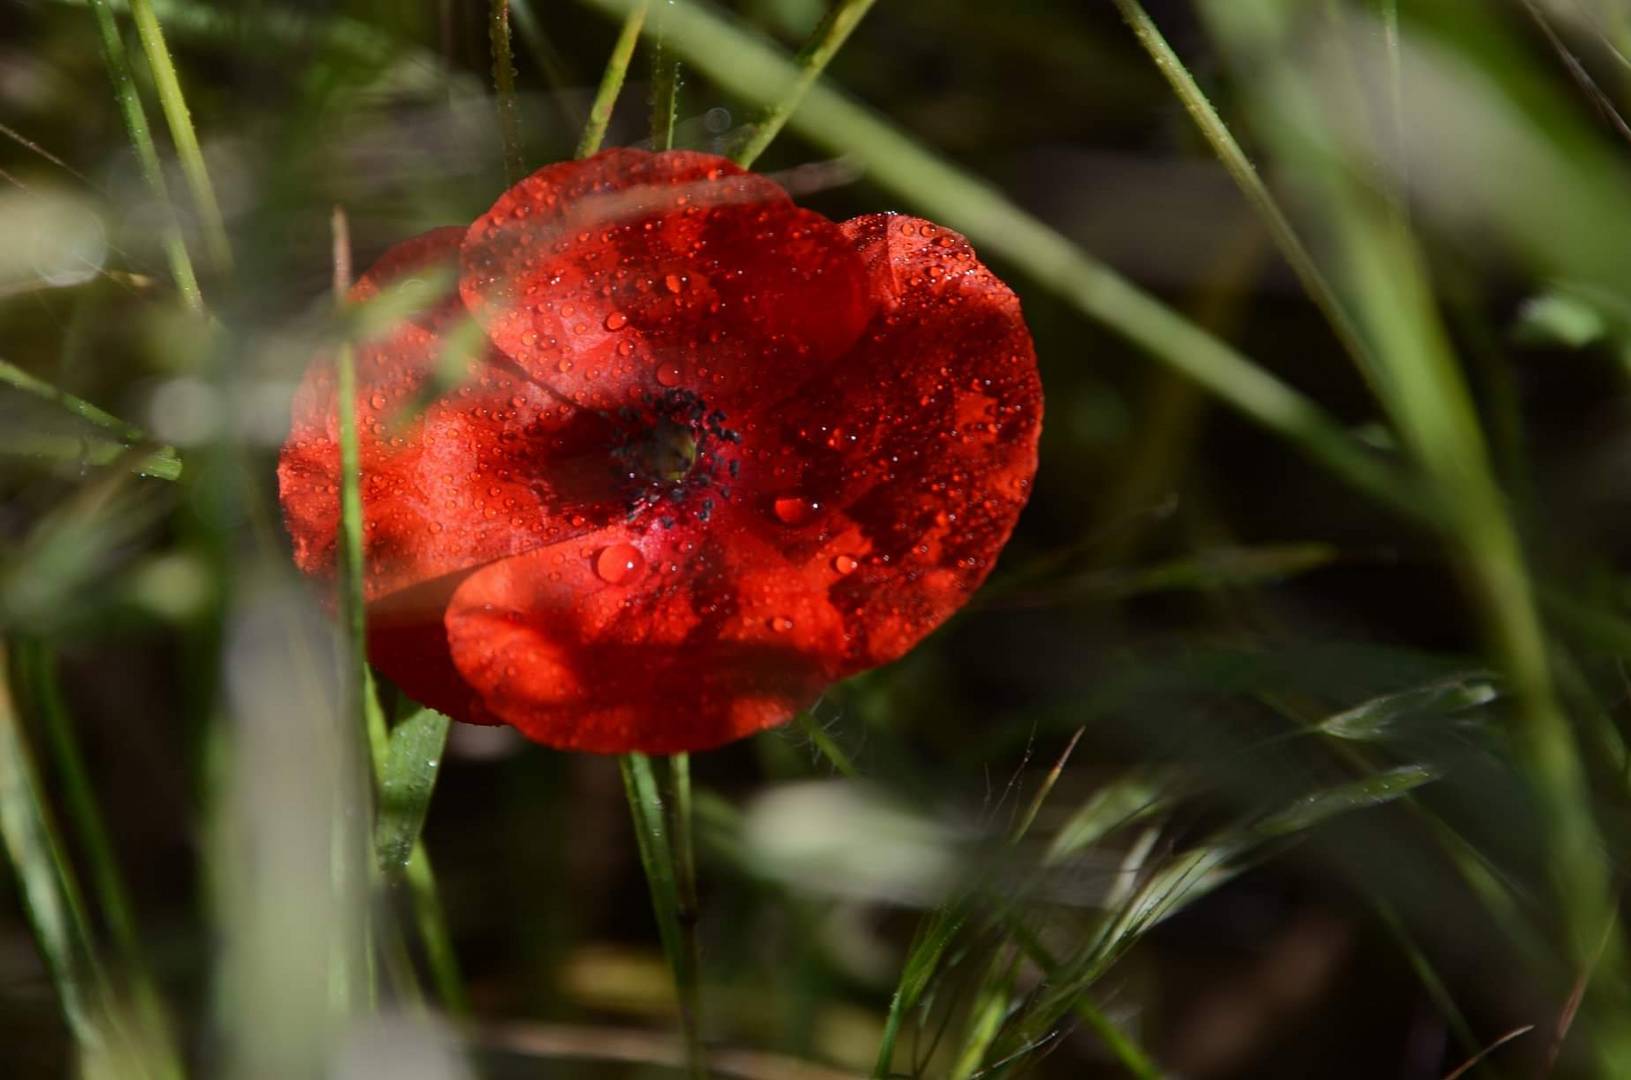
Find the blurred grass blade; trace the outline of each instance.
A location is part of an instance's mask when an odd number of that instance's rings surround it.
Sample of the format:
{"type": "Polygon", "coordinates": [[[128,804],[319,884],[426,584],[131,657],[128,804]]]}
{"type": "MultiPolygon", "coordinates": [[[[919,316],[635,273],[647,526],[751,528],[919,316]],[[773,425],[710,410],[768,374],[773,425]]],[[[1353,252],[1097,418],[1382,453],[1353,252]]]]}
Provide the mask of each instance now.
{"type": "Polygon", "coordinates": [[[89,865],[96,898],[113,939],[122,977],[131,997],[135,1020],[142,1031],[145,1051],[166,1076],[181,1075],[166,1009],[150,971],[121,873],[58,681],[52,650],[38,641],[16,640],[13,647],[19,685],[31,711],[43,722],[57,765],[72,822],[89,865]]]}
{"type": "Polygon", "coordinates": [[[0,359],[0,382],[21,391],[52,402],[78,417],[109,432],[121,440],[132,443],[150,441],[141,429],[114,416],[95,405],[34,376],[4,359],[0,359]]]}
{"type": "Polygon", "coordinates": [[[1493,702],[1502,692],[1488,673],[1472,673],[1424,686],[1378,697],[1328,717],[1315,726],[1321,733],[1338,738],[1365,741],[1382,739],[1423,724],[1434,724],[1493,702]]]}
{"type": "Polygon", "coordinates": [[[880,1079],[892,1075],[896,1047],[906,1016],[917,1007],[939,968],[941,961],[968,916],[966,899],[960,899],[935,910],[919,927],[910,947],[889,1007],[872,1076],[880,1079]]]}
{"type": "Polygon", "coordinates": [[[793,85],[748,128],[746,142],[733,156],[734,161],[748,169],[773,141],[829,63],[870,9],[876,0],[834,0],[825,18],[795,59],[799,74],[793,85]]]}
{"type": "Polygon", "coordinates": [[[94,1050],[107,1039],[97,1021],[102,1008],[95,948],[79,891],[51,817],[11,691],[5,644],[0,640],[0,672],[9,676],[0,682],[0,835],[19,883],[22,899],[37,942],[54,980],[68,1024],[82,1050],[94,1050]]]}
{"type": "Polygon", "coordinates": [[[697,975],[681,924],[682,907],[673,845],[666,813],[649,756],[632,752],[619,757],[619,765],[633,821],[640,858],[647,879],[659,934],[675,979],[688,1072],[696,1080],[705,1077],[706,1071],[698,1028],[697,975]]]}
{"type": "Polygon", "coordinates": [[[625,80],[648,9],[648,3],[640,3],[631,9],[624,21],[613,49],[608,59],[575,155],[579,159],[591,156],[601,148],[616,102],[625,80]]]}
{"type": "Polygon", "coordinates": [[[1229,128],[1138,0],[1113,0],[1123,18],[1180,101],[1222,165],[1259,216],[1276,245],[1312,301],[1318,306],[1337,338],[1367,381],[1373,377],[1373,364],[1366,345],[1342,303],[1290,221],[1229,128]]]}
{"type": "Polygon", "coordinates": [[[1142,819],[1160,808],[1163,783],[1140,769],[1099,787],[1055,833],[1044,857],[1044,864],[1058,863],[1090,848],[1110,832],[1142,819]]]}
{"type": "Polygon", "coordinates": [[[207,251],[216,270],[224,270],[231,265],[231,252],[224,221],[171,56],[151,0],[130,0],[130,11],[152,75],[183,173],[197,208],[207,251]]]}
{"type": "Polygon", "coordinates": [[[152,137],[119,27],[107,0],[88,0],[96,19],[104,56],[125,127],[144,178],[160,208],[162,219],[160,227],[168,261],[178,290],[187,306],[197,312],[203,311],[203,302],[194,268],[165,182],[163,166],[152,137]]]}
{"type": "MultiPolygon", "coordinates": [[[[1513,691],[1512,730],[1518,758],[1540,806],[1556,906],[1575,969],[1589,970],[1604,928],[1617,922],[1599,831],[1589,801],[1589,784],[1572,727],[1558,699],[1543,625],[1521,540],[1492,468],[1476,405],[1439,315],[1425,260],[1386,197],[1376,191],[1364,146],[1339,143],[1334,126],[1336,105],[1313,84],[1314,73],[1292,61],[1348,47],[1345,39],[1307,50],[1287,48],[1292,30],[1284,12],[1265,0],[1210,0],[1201,7],[1215,36],[1237,64],[1251,63],[1252,85],[1271,142],[1322,207],[1340,280],[1359,322],[1374,345],[1383,402],[1408,448],[1430,481],[1440,506],[1446,544],[1472,588],[1489,640],[1513,691]]],[[[1610,1071],[1631,1064],[1631,1023],[1627,1023],[1624,941],[1615,933],[1604,966],[1603,1017],[1600,1065],[1610,1071]]]]}
{"type": "MultiPolygon", "coordinates": [[[[1433,508],[1419,499],[1415,485],[1353,438],[1323,409],[1209,333],[1138,288],[1013,203],[992,186],[941,159],[879,117],[817,81],[788,123],[813,141],[852,158],[877,183],[896,192],[933,219],[965,234],[987,258],[1007,259],[1083,313],[1189,376],[1258,424],[1289,439],[1342,478],[1386,505],[1431,518],[1433,508]]],[[[677,2],[664,9],[669,45],[731,92],[760,105],[781,100],[798,81],[798,68],[776,49],[691,2],[677,2]]],[[[638,0],[583,0],[610,14],[625,16],[638,0]]]]}
{"type": "Polygon", "coordinates": [[[451,721],[444,715],[429,708],[420,708],[391,729],[379,785],[379,804],[375,832],[375,848],[381,868],[393,873],[405,869],[415,851],[435,786],[451,721]]]}
{"type": "Polygon", "coordinates": [[[507,184],[514,184],[526,174],[521,146],[520,122],[516,90],[516,75],[511,38],[509,0],[489,0],[488,27],[494,80],[497,118],[507,184]]]}

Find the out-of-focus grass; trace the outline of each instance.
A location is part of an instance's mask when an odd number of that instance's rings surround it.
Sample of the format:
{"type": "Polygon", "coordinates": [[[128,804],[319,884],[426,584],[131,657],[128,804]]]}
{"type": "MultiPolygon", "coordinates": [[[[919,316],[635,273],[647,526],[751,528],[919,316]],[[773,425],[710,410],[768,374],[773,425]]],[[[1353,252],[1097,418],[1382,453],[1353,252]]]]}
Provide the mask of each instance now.
{"type": "Polygon", "coordinates": [[[411,1047],[440,1075],[543,1067],[615,1075],[634,1061],[675,1068],[688,1057],[674,1015],[736,1075],[783,1075],[807,1062],[914,1075],[1444,1076],[1488,1048],[1473,1074],[1618,1075],[1626,1056],[1617,883],[1626,849],[1627,471],[1628,149],[1603,110],[1628,93],[1625,17],[1559,6],[1531,15],[1426,1],[876,5],[839,0],[640,3],[284,6],[95,1],[30,4],[0,16],[0,122],[29,141],[0,143],[0,335],[0,636],[12,644],[0,779],[0,1073],[56,1076],[68,1058],[121,1075],[386,1075],[411,1047]],[[903,662],[836,688],[795,724],[748,745],[669,764],[630,760],[637,846],[610,763],[524,748],[501,732],[458,729],[369,682],[352,597],[339,633],[287,565],[269,475],[293,380],[314,350],[367,337],[425,298],[398,294],[334,315],[329,213],[343,205],[360,263],[411,231],[479,214],[515,172],[602,142],[704,147],[762,165],[834,217],[900,205],[964,231],[1023,295],[1048,384],[1048,435],[1036,495],[998,577],[972,608],[903,662]],[[477,1026],[439,1027],[435,1007],[477,1026]]]}

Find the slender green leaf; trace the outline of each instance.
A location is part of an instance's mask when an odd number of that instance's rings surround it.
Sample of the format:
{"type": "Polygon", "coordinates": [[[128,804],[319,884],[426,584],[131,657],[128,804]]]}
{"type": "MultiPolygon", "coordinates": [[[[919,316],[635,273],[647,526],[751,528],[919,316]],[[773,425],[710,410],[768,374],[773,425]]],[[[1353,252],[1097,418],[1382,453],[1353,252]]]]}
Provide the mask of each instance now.
{"type": "Polygon", "coordinates": [[[152,75],[184,176],[195,203],[210,259],[217,269],[224,269],[231,264],[231,251],[221,210],[210,179],[177,73],[151,0],[129,0],[130,11],[152,75]]]}
{"type": "Polygon", "coordinates": [[[521,141],[519,112],[516,90],[516,77],[511,37],[509,0],[489,0],[488,28],[492,59],[498,125],[507,182],[514,185],[525,173],[521,141]]]}
{"type": "Polygon", "coordinates": [[[381,868],[394,872],[406,868],[416,849],[436,782],[451,721],[445,715],[428,708],[420,708],[391,729],[379,784],[379,804],[375,832],[375,849],[381,868]]]}

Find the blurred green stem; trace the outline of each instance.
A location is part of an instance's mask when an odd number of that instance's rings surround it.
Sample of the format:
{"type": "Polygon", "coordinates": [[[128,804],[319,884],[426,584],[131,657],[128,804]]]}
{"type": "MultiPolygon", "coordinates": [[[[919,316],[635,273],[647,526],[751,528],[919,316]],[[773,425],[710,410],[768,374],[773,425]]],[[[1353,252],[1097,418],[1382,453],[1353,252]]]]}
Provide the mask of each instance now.
{"type": "Polygon", "coordinates": [[[163,167],[151,134],[119,27],[107,0],[89,0],[100,34],[104,57],[127,132],[144,178],[160,209],[163,241],[172,276],[185,305],[195,312],[202,312],[204,307],[196,276],[164,177],[163,167]]]}
{"type": "Polygon", "coordinates": [[[748,169],[776,137],[829,63],[873,5],[876,0],[837,0],[810,39],[795,57],[798,74],[793,84],[748,129],[746,141],[732,157],[740,165],[748,169]]]}
{"type": "MultiPolygon", "coordinates": [[[[675,980],[688,1074],[695,1080],[704,1080],[707,1074],[699,1032],[699,974],[693,952],[696,942],[694,931],[686,932],[676,844],[649,756],[630,752],[619,759],[620,770],[632,816],[639,853],[651,895],[659,934],[675,980]]],[[[687,764],[686,805],[690,806],[687,764]]],[[[684,829],[688,838],[690,830],[688,823],[684,829]]]]}
{"type": "Polygon", "coordinates": [[[211,262],[217,270],[224,270],[231,265],[231,252],[220,207],[213,188],[179,80],[160,25],[150,0],[130,0],[130,11],[154,81],[184,176],[191,191],[211,262]]]}
{"type": "Polygon", "coordinates": [[[590,157],[600,149],[616,102],[624,82],[648,9],[648,4],[643,2],[631,10],[624,21],[613,49],[608,59],[576,151],[576,158],[590,157]]]}
{"type": "Polygon", "coordinates": [[[495,88],[497,118],[507,184],[515,184],[525,173],[522,151],[508,0],[489,0],[488,26],[495,88]]]}
{"type": "Polygon", "coordinates": [[[428,853],[422,841],[417,841],[405,869],[405,879],[411,891],[412,905],[433,983],[444,1008],[455,1018],[470,1016],[470,1003],[464,987],[428,853]]]}

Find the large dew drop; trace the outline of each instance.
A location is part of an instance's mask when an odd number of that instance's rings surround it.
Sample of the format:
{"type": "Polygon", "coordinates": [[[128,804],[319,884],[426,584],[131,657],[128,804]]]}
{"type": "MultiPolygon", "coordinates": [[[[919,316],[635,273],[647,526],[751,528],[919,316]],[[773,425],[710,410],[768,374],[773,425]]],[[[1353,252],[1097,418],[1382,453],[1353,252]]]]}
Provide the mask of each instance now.
{"type": "Polygon", "coordinates": [[[628,543],[617,543],[602,549],[595,558],[595,572],[601,579],[609,584],[625,584],[635,579],[644,568],[644,559],[638,549],[628,543]]]}
{"type": "Polygon", "coordinates": [[[821,506],[820,502],[801,496],[783,496],[775,499],[771,507],[775,517],[784,524],[792,526],[800,525],[809,521],[819,513],[821,506]]]}

